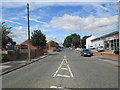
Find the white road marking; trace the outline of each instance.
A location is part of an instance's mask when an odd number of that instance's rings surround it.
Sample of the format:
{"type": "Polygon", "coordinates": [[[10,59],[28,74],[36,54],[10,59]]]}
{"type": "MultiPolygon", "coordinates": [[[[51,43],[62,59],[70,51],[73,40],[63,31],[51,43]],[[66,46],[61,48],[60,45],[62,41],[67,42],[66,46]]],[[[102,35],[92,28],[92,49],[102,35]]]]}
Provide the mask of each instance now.
{"type": "Polygon", "coordinates": [[[71,75],[72,78],[73,76],[73,74],[68,64],[67,66],[71,75]]]}
{"type": "Polygon", "coordinates": [[[63,87],[51,86],[49,87],[52,88],[63,88],[63,87]]]}
{"type": "Polygon", "coordinates": [[[57,74],[57,76],[61,77],[65,77],[70,78],[70,76],[66,75],[57,74]]]}
{"type": "Polygon", "coordinates": [[[66,58],[65,61],[67,63],[68,63],[66,58]]]}
{"type": "Polygon", "coordinates": [[[66,77],[71,77],[69,76],[73,77],[73,74],[68,64],[66,63],[68,63],[65,55],[64,58],[61,63],[57,70],[56,71],[53,76],[54,77],[57,75],[57,76],[66,77]],[[65,70],[69,70],[70,74],[70,76],[65,75],[57,74],[59,71],[60,69],[65,70]],[[66,65],[68,67],[66,68],[62,68],[61,69],[62,65],[66,65]]]}
{"type": "Polygon", "coordinates": [[[60,68],[63,70],[69,70],[66,68],[60,68]]]}
{"type": "Polygon", "coordinates": [[[55,77],[62,65],[64,61],[64,58],[59,67],[53,76],[54,77],[55,77]]]}
{"type": "Polygon", "coordinates": [[[66,60],[66,55],[64,57],[66,60]]]}

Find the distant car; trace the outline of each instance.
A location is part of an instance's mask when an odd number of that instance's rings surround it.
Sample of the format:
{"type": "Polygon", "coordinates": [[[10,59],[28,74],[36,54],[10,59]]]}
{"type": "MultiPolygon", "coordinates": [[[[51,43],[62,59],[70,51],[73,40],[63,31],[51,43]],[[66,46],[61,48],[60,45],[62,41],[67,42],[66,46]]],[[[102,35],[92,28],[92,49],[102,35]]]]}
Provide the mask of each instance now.
{"type": "Polygon", "coordinates": [[[90,45],[89,49],[95,49],[95,47],[91,46],[90,45]]]}
{"type": "Polygon", "coordinates": [[[81,51],[81,49],[80,48],[76,48],[75,51],[81,51]]]}
{"type": "Polygon", "coordinates": [[[100,52],[104,51],[104,47],[103,46],[99,46],[98,48],[97,46],[97,51],[100,52]]]}
{"type": "Polygon", "coordinates": [[[93,56],[93,54],[91,50],[87,49],[83,49],[81,52],[81,56],[93,56]]]}
{"type": "Polygon", "coordinates": [[[62,50],[60,49],[56,49],[57,52],[60,52],[62,50]]]}
{"type": "Polygon", "coordinates": [[[120,55],[119,54],[119,49],[115,50],[114,49],[114,54],[120,55]]]}

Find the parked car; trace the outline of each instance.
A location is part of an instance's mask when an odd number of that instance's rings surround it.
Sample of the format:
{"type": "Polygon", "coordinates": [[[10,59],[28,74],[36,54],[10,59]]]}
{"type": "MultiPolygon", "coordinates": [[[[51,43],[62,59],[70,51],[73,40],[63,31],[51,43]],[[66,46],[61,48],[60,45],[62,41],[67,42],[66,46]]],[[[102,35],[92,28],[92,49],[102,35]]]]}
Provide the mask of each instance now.
{"type": "Polygon", "coordinates": [[[95,49],[95,47],[94,46],[90,46],[89,49],[95,49]]]}
{"type": "Polygon", "coordinates": [[[63,51],[60,49],[56,49],[57,52],[63,51]]]}
{"type": "Polygon", "coordinates": [[[104,47],[103,46],[99,46],[98,48],[97,46],[97,51],[100,52],[104,51],[104,47]]]}
{"type": "Polygon", "coordinates": [[[114,49],[114,54],[120,55],[119,54],[119,49],[115,50],[114,49]]]}
{"type": "Polygon", "coordinates": [[[83,49],[81,52],[81,56],[93,56],[93,54],[91,50],[89,49],[83,49]]]}
{"type": "Polygon", "coordinates": [[[76,48],[75,51],[81,51],[81,48],[76,48]]]}

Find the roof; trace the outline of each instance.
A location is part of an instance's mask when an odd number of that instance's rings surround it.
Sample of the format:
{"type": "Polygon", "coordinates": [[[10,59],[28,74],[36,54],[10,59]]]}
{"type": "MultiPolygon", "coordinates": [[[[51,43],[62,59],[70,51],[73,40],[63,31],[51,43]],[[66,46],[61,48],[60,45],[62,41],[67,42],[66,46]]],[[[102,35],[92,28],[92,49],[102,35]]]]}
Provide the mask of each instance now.
{"type": "Polygon", "coordinates": [[[20,45],[24,45],[28,44],[28,40],[25,40],[25,41],[20,44],[20,45]]]}
{"type": "Polygon", "coordinates": [[[112,35],[119,34],[119,31],[115,31],[113,32],[112,32],[108,34],[106,34],[104,35],[91,40],[91,41],[98,40],[98,39],[107,37],[112,35]]]}

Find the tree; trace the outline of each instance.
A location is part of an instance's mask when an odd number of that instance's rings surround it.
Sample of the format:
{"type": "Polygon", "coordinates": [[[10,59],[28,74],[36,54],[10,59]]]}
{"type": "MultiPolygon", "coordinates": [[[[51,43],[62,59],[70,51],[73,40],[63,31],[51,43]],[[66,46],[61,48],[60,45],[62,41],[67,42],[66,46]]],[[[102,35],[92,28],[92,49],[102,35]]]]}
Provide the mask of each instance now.
{"type": "Polygon", "coordinates": [[[63,44],[64,47],[69,47],[74,46],[75,48],[80,46],[80,41],[81,39],[79,34],[78,36],[75,32],[74,34],[70,34],[72,35],[66,37],[63,44]]]}
{"type": "Polygon", "coordinates": [[[88,35],[90,36],[86,36],[82,37],[82,42],[81,40],[82,44],[82,48],[86,48],[85,44],[86,46],[86,39],[91,36],[93,35],[88,35]]]}
{"type": "Polygon", "coordinates": [[[38,48],[42,47],[46,45],[46,36],[40,31],[42,30],[34,30],[36,31],[32,32],[31,40],[31,44],[34,46],[38,47],[38,48]]]}
{"type": "Polygon", "coordinates": [[[8,36],[11,32],[10,30],[12,29],[12,27],[8,27],[5,25],[5,22],[3,22],[0,24],[0,33],[3,34],[0,37],[2,38],[2,48],[6,48],[6,47],[8,43],[11,43],[12,45],[15,45],[17,43],[13,41],[13,39],[8,36]],[[1,37],[2,36],[2,37],[1,37]]]}
{"type": "Polygon", "coordinates": [[[67,36],[64,41],[63,46],[66,47],[71,47],[72,40],[71,36],[67,36]]]}
{"type": "Polygon", "coordinates": [[[50,42],[50,47],[54,47],[58,48],[59,46],[59,44],[57,42],[53,41],[50,42]]]}

